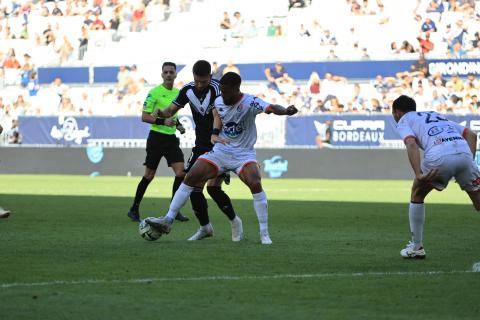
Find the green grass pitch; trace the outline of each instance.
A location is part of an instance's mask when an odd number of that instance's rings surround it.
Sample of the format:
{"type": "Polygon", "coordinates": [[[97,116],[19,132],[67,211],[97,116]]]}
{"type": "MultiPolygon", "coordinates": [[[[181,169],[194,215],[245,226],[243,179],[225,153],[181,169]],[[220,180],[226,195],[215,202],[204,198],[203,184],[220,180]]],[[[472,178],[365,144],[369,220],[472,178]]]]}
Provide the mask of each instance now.
{"type": "MultiPolygon", "coordinates": [[[[230,226],[226,218],[210,199],[210,217],[215,229],[215,237],[194,243],[185,241],[198,227],[188,203],[183,212],[191,218],[191,222],[175,223],[171,233],[154,242],[147,242],[138,235],[137,225],[125,217],[140,177],[103,177],[0,175],[0,206],[13,210],[9,219],[0,219],[0,319],[326,319],[480,319],[480,273],[471,272],[473,263],[480,262],[480,214],[474,211],[467,197],[454,182],[442,193],[434,192],[427,198],[426,223],[424,234],[427,257],[425,261],[407,261],[400,258],[399,251],[408,241],[408,205],[410,181],[263,180],[269,200],[271,246],[262,246],[259,242],[257,221],[248,189],[236,178],[225,188],[244,223],[246,241],[234,244],[230,239],[230,226]]],[[[168,207],[172,178],[156,178],[150,186],[141,207],[142,217],[164,214],[168,207]]]]}

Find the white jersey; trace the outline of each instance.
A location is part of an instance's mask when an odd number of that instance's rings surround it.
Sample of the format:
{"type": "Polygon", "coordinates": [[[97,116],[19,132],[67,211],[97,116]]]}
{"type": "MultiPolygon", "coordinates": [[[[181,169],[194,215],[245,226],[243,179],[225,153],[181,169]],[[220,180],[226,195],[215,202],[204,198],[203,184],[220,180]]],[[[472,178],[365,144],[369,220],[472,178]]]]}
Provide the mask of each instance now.
{"type": "Polygon", "coordinates": [[[229,141],[227,145],[216,144],[215,147],[227,150],[238,149],[247,151],[248,150],[253,150],[257,139],[257,133],[255,121],[256,115],[260,113],[265,112],[270,104],[257,97],[244,93],[240,101],[233,105],[226,105],[221,96],[216,98],[214,105],[222,121],[222,128],[219,136],[229,141]]]}
{"type": "Polygon", "coordinates": [[[428,161],[434,161],[445,155],[465,153],[471,154],[471,151],[466,140],[462,137],[466,128],[456,123],[445,118],[441,115],[433,111],[427,112],[417,112],[413,111],[405,114],[399,121],[397,125],[398,132],[403,140],[409,137],[414,137],[420,148],[424,150],[424,158],[428,161]]]}

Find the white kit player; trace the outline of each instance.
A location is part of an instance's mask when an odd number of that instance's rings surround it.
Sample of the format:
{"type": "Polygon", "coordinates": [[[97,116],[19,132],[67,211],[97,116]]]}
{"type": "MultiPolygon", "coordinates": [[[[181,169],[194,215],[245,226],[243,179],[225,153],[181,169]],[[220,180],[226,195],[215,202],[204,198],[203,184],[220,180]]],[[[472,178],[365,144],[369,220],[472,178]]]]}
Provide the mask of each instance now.
{"type": "Polygon", "coordinates": [[[477,139],[476,134],[469,129],[447,119],[435,112],[416,112],[416,103],[412,98],[402,95],[393,102],[392,113],[397,125],[398,132],[405,143],[410,163],[415,175],[411,193],[411,200],[409,208],[409,218],[412,241],[400,253],[402,257],[407,258],[422,259],[426,257],[423,245],[423,229],[425,217],[424,199],[434,188],[440,191],[444,189],[453,176],[459,185],[469,196],[476,210],[480,212],[480,172],[474,160],[477,139]],[[421,162],[419,148],[425,151],[421,162]]]}
{"type": "MultiPolygon", "coordinates": [[[[279,105],[269,103],[249,94],[243,94],[240,90],[241,79],[239,75],[229,71],[220,80],[221,95],[215,101],[213,112],[214,118],[214,128],[212,133],[211,140],[214,145],[212,151],[200,156],[186,176],[171,202],[168,213],[164,217],[146,219],[146,222],[163,233],[169,233],[176,214],[186,202],[190,194],[194,188],[202,188],[208,179],[213,178],[226,171],[234,171],[249,188],[252,193],[254,205],[260,227],[260,239],[262,244],[271,244],[268,228],[268,209],[267,198],[261,183],[261,176],[254,147],[257,137],[255,118],[257,114],[264,112],[279,115],[294,115],[298,111],[293,105],[286,108],[279,105]]],[[[243,230],[236,230],[232,229],[232,240],[237,241],[243,239],[243,230]]]]}

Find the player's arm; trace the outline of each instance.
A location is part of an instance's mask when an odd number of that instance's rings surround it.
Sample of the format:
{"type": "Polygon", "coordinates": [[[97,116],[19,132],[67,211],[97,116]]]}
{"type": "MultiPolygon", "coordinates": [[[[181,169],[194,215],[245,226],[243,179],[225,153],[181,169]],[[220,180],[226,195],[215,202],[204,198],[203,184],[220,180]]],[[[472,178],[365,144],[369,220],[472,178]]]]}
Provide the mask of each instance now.
{"type": "Polygon", "coordinates": [[[294,105],[290,105],[290,106],[286,108],[280,105],[276,104],[271,104],[265,109],[265,113],[272,113],[278,115],[286,115],[290,116],[295,114],[299,111],[297,109],[294,105]]]}
{"type": "Polygon", "coordinates": [[[222,122],[220,117],[216,109],[214,108],[212,109],[213,119],[214,119],[212,132],[211,139],[211,143],[213,144],[218,143],[227,144],[228,140],[221,138],[219,135],[221,131],[222,126],[222,122]]]}
{"type": "Polygon", "coordinates": [[[161,110],[159,109],[155,109],[153,113],[158,119],[158,117],[163,118],[169,118],[171,117],[181,109],[182,108],[173,103],[172,103],[166,108],[161,110]]]}
{"type": "Polygon", "coordinates": [[[438,169],[434,169],[427,173],[423,175],[421,168],[421,158],[418,144],[415,137],[411,136],[405,138],[405,143],[410,164],[414,172],[416,178],[419,182],[426,183],[430,182],[438,173],[438,169]]]}
{"type": "MultiPolygon", "coordinates": [[[[177,124],[176,120],[175,120],[171,118],[166,118],[158,117],[156,111],[152,112],[143,111],[142,114],[142,121],[147,123],[160,125],[173,126],[177,124]]],[[[160,109],[155,109],[158,110],[160,109]]]]}
{"type": "Polygon", "coordinates": [[[473,131],[468,128],[465,128],[463,132],[463,136],[467,142],[471,151],[473,155],[474,158],[476,154],[477,144],[477,136],[473,131]]]}

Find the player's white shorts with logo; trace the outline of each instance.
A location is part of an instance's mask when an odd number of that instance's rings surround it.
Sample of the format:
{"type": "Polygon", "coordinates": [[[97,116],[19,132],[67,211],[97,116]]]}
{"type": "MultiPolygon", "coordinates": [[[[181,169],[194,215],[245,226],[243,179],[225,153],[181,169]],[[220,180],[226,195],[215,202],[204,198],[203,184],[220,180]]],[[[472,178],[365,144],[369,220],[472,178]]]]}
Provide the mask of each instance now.
{"type": "Polygon", "coordinates": [[[214,165],[218,170],[218,174],[228,171],[233,171],[237,174],[240,174],[244,167],[250,163],[257,163],[255,150],[241,150],[243,151],[235,150],[224,150],[222,147],[218,148],[214,147],[211,151],[200,156],[197,160],[206,161],[214,165]]]}
{"type": "Polygon", "coordinates": [[[446,155],[437,160],[433,161],[424,160],[422,164],[422,171],[424,174],[433,169],[438,169],[439,171],[438,177],[432,182],[433,187],[438,190],[444,190],[453,176],[463,191],[480,191],[480,172],[471,154],[464,153],[454,154],[446,155]]]}

